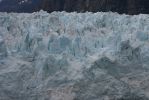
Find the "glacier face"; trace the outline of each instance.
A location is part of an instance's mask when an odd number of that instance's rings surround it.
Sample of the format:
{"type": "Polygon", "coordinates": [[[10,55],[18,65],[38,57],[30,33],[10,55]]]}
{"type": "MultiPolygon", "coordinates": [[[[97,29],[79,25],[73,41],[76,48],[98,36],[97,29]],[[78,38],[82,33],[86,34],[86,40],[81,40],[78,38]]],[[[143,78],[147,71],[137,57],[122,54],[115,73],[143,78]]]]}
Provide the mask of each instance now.
{"type": "Polygon", "coordinates": [[[104,13],[100,12],[96,13],[78,13],[54,12],[50,14],[41,11],[36,13],[28,14],[24,13],[20,14],[14,13],[0,13],[0,100],[149,100],[149,87],[148,89],[149,81],[149,31],[149,15],[138,15],[134,16],[124,15],[120,15],[116,13],[104,13]]]}

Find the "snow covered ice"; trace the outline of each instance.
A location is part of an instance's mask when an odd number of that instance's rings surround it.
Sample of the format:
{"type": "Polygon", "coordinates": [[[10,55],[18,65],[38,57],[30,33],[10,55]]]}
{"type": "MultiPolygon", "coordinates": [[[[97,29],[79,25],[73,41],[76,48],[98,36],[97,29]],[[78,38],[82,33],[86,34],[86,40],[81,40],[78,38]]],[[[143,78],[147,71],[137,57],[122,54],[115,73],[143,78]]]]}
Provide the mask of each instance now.
{"type": "Polygon", "coordinates": [[[110,12],[106,13],[101,12],[95,13],[85,12],[87,13],[78,13],[54,12],[50,14],[42,11],[30,14],[24,13],[19,14],[15,13],[0,13],[0,100],[149,100],[149,24],[149,15],[137,15],[133,16],[127,15],[118,15],[120,14],[110,12]]]}

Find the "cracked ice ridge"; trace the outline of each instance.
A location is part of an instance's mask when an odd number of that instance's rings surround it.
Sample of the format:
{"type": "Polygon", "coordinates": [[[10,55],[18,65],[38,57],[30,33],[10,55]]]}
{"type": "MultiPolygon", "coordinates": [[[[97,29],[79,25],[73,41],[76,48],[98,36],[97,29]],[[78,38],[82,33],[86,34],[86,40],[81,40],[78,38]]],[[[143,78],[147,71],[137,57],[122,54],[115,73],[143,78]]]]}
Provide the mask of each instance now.
{"type": "Polygon", "coordinates": [[[96,13],[78,13],[54,12],[49,14],[45,12],[41,11],[30,14],[24,13],[19,14],[15,13],[0,13],[0,100],[149,100],[149,87],[148,89],[149,81],[149,15],[144,15],[142,14],[133,16],[125,15],[120,15],[116,13],[107,12],[107,13],[100,12],[96,13]]]}

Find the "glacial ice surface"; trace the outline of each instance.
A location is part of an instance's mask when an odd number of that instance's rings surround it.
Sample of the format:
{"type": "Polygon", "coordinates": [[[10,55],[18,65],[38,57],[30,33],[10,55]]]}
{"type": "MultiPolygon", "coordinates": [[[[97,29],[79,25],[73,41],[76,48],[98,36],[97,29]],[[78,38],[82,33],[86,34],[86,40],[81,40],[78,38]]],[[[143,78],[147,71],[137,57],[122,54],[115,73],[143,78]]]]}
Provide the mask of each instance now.
{"type": "Polygon", "coordinates": [[[24,13],[19,14],[15,13],[0,13],[0,100],[149,100],[149,28],[149,15],[144,15],[142,14],[133,16],[127,15],[118,15],[120,14],[110,12],[106,13],[101,12],[95,13],[85,12],[87,13],[78,13],[54,12],[49,14],[43,11],[30,14],[24,13]]]}

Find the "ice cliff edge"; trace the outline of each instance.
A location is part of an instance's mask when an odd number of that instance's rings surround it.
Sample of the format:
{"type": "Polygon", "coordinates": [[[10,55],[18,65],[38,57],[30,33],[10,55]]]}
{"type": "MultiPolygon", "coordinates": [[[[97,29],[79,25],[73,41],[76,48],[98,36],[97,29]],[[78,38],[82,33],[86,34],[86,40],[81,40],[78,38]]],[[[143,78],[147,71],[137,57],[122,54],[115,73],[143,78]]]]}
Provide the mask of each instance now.
{"type": "Polygon", "coordinates": [[[50,14],[42,11],[30,14],[0,13],[0,100],[149,100],[149,87],[148,89],[149,81],[149,15],[138,15],[134,16],[124,15],[120,15],[116,13],[104,13],[100,12],[96,13],[78,13],[54,12],[50,14]]]}

